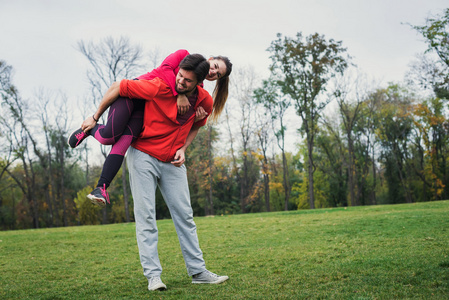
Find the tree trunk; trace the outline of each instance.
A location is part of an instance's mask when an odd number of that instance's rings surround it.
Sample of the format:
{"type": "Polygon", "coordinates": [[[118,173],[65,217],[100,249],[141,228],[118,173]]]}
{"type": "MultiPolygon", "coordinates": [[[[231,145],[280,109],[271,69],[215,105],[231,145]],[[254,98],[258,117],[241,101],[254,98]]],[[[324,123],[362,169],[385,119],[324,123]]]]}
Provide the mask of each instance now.
{"type": "Polygon", "coordinates": [[[244,213],[245,213],[245,207],[244,198],[245,200],[244,193],[244,181],[245,177],[244,176],[240,176],[240,200],[241,212],[244,213]]]}
{"type": "Polygon", "coordinates": [[[269,180],[269,176],[268,174],[264,174],[264,191],[266,211],[269,212],[271,211],[270,202],[270,197],[269,180]]]}
{"type": "Polygon", "coordinates": [[[372,205],[376,205],[377,204],[376,195],[377,176],[377,173],[375,163],[375,153],[374,148],[373,146],[372,155],[372,161],[373,179],[373,186],[371,198],[371,203],[372,205]]]}
{"type": "Polygon", "coordinates": [[[107,207],[105,206],[102,210],[102,224],[107,224],[107,207]]]}
{"type": "Polygon", "coordinates": [[[247,172],[247,162],[246,149],[244,149],[243,162],[243,175],[239,178],[241,178],[241,186],[240,193],[241,207],[242,213],[245,213],[246,211],[245,205],[245,201],[247,194],[246,195],[247,183],[247,177],[248,179],[247,172]]]}
{"type": "Polygon", "coordinates": [[[356,199],[355,193],[355,189],[356,189],[354,176],[355,176],[354,154],[353,147],[353,142],[351,137],[349,133],[347,133],[348,145],[348,156],[349,160],[348,169],[348,173],[349,193],[349,202],[351,206],[356,206],[358,205],[356,199]]]}
{"type": "Polygon", "coordinates": [[[400,160],[396,159],[397,163],[398,171],[400,179],[400,181],[405,191],[406,201],[408,203],[412,203],[412,197],[407,184],[406,180],[403,175],[402,168],[402,164],[398,161],[400,160]]]}
{"type": "Polygon", "coordinates": [[[285,197],[284,204],[284,210],[287,211],[288,211],[288,206],[290,194],[289,177],[289,175],[287,161],[285,153],[285,152],[282,148],[283,171],[283,176],[284,196],[285,197]]]}
{"type": "Polygon", "coordinates": [[[313,154],[313,145],[308,132],[307,135],[307,140],[308,146],[307,144],[308,150],[308,170],[309,190],[309,203],[310,209],[315,209],[315,203],[314,205],[315,200],[314,195],[314,185],[313,176],[314,170],[312,152],[313,154]]]}
{"type": "Polygon", "coordinates": [[[64,226],[68,226],[68,220],[67,201],[65,200],[68,200],[65,194],[64,180],[65,174],[65,153],[63,149],[63,145],[65,144],[65,140],[63,136],[61,134],[60,139],[60,146],[61,144],[60,157],[60,186],[61,200],[63,204],[63,220],[64,226]]]}
{"type": "Polygon", "coordinates": [[[33,227],[37,229],[38,227],[39,229],[39,213],[38,209],[39,207],[38,202],[36,198],[35,191],[37,190],[35,187],[35,176],[32,163],[33,162],[29,161],[29,172],[31,172],[32,173],[25,177],[28,177],[27,181],[28,200],[30,204],[33,220],[33,227]]]}

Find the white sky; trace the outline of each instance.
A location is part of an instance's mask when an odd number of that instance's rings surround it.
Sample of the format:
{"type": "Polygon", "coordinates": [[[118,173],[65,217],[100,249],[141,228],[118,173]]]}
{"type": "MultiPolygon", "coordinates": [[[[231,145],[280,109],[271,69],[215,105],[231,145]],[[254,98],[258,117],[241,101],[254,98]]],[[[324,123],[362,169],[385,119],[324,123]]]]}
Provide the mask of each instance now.
{"type": "Polygon", "coordinates": [[[307,35],[317,32],[338,41],[343,41],[343,45],[364,73],[382,82],[401,81],[409,64],[417,54],[427,49],[421,37],[404,22],[416,25],[424,24],[426,17],[442,13],[449,5],[448,0],[278,0],[274,1],[258,0],[192,0],[188,1],[174,0],[121,0],[0,0],[0,60],[4,60],[15,69],[13,81],[23,96],[29,97],[39,88],[62,90],[73,101],[86,94],[87,84],[85,73],[87,64],[84,58],[75,48],[78,40],[95,41],[108,36],[119,37],[125,35],[148,51],[158,48],[165,54],[181,48],[208,56],[221,54],[229,57],[235,67],[251,65],[261,77],[267,77],[270,60],[267,49],[278,33],[288,36],[293,36],[300,31],[307,35]]]}

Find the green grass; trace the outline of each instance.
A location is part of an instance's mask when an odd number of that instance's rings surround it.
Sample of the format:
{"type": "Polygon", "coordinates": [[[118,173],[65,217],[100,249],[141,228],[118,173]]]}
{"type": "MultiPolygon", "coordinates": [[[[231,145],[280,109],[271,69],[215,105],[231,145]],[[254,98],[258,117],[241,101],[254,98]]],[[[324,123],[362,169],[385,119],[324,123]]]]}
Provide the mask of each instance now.
{"type": "Polygon", "coordinates": [[[208,269],[216,273],[230,275],[230,280],[220,285],[193,285],[187,274],[172,220],[159,220],[159,254],[164,269],[162,278],[169,290],[162,292],[148,292],[146,279],[142,274],[135,238],[135,224],[124,224],[0,232],[0,299],[247,299],[445,299],[449,298],[449,201],[411,204],[310,210],[196,218],[200,242],[208,269]]]}

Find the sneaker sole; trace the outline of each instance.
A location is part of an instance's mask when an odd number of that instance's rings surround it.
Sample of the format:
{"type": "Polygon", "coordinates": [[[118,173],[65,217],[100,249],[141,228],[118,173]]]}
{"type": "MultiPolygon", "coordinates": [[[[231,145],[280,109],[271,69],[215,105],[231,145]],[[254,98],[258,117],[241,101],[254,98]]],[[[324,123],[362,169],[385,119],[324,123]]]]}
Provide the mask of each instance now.
{"type": "Polygon", "coordinates": [[[96,205],[101,207],[105,207],[106,203],[104,199],[98,198],[93,195],[90,194],[86,197],[91,200],[92,203],[96,205]]]}
{"type": "Polygon", "coordinates": [[[167,289],[166,285],[162,283],[160,283],[156,285],[150,289],[150,288],[147,289],[151,291],[155,291],[157,290],[162,291],[167,289]]]}
{"type": "Polygon", "coordinates": [[[195,284],[219,284],[223,282],[224,282],[230,278],[226,276],[226,277],[223,278],[216,281],[211,282],[201,281],[196,281],[192,280],[192,283],[195,284]]]}

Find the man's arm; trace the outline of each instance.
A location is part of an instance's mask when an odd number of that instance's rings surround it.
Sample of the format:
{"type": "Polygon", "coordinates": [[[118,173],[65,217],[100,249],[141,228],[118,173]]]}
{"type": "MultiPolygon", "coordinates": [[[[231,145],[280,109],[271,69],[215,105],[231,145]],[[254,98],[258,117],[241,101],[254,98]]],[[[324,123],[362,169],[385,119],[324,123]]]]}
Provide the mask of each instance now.
{"type": "Polygon", "coordinates": [[[177,167],[180,167],[185,161],[185,152],[187,148],[192,142],[195,138],[200,128],[200,127],[193,125],[193,126],[188,135],[185,143],[176,153],[174,159],[171,163],[177,167]]]}
{"type": "Polygon", "coordinates": [[[86,133],[94,127],[101,116],[112,103],[119,97],[120,93],[120,82],[114,82],[111,86],[106,92],[103,97],[96,112],[95,112],[93,116],[88,118],[82,123],[81,128],[86,133]]]}

